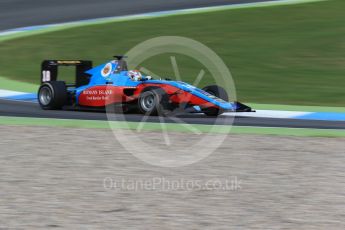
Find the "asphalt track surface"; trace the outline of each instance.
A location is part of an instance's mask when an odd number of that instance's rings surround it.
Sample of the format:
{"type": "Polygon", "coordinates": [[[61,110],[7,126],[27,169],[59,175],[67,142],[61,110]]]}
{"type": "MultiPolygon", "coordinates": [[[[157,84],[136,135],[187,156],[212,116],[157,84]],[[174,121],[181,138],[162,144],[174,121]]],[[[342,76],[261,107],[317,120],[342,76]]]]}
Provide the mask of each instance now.
{"type": "MultiPolygon", "coordinates": [[[[67,22],[95,18],[143,13],[159,11],[191,8],[212,6],[241,3],[260,2],[264,0],[190,0],[186,1],[176,0],[125,0],[62,0],[58,1],[36,0],[31,1],[23,0],[0,0],[0,31],[14,28],[46,24],[67,22]]],[[[30,117],[49,118],[72,119],[105,120],[107,119],[106,113],[79,111],[42,111],[37,104],[22,102],[17,102],[0,100],[0,116],[11,116],[30,117]]],[[[249,126],[274,127],[313,128],[332,129],[345,129],[345,122],[325,121],[311,121],[291,119],[257,118],[236,117],[234,121],[234,125],[249,126]]],[[[212,118],[208,118],[203,115],[189,114],[177,117],[184,122],[198,124],[228,124],[232,121],[228,117],[212,118]]],[[[131,114],[124,118],[121,116],[117,117],[118,120],[137,121],[142,121],[143,116],[139,115],[131,114]]],[[[158,117],[151,117],[146,121],[153,122],[159,122],[158,117]]],[[[165,122],[175,122],[170,119],[165,118],[165,122]]]]}
{"type": "Polygon", "coordinates": [[[53,0],[0,0],[0,31],[10,29],[37,25],[68,22],[73,21],[96,18],[127,15],[161,11],[182,9],[213,6],[222,5],[241,3],[260,2],[264,0],[177,0],[96,0],[61,0],[57,1],[53,0]]]}
{"type": "MultiPolygon", "coordinates": [[[[182,122],[190,124],[225,125],[231,125],[242,126],[273,127],[309,128],[328,129],[345,129],[345,122],[329,121],[302,120],[294,119],[259,118],[241,117],[240,113],[233,121],[232,117],[226,116],[223,115],[217,118],[207,117],[202,114],[189,114],[179,115],[175,118],[160,118],[152,116],[147,118],[139,114],[127,114],[124,116],[120,114],[111,114],[111,120],[121,121],[142,122],[140,121],[155,122],[159,122],[163,119],[166,123],[182,122]]],[[[41,110],[38,104],[30,102],[0,100],[0,116],[30,117],[43,118],[71,119],[94,120],[107,120],[108,118],[105,112],[86,111],[64,110],[60,111],[56,110],[50,111],[41,110]]]]}

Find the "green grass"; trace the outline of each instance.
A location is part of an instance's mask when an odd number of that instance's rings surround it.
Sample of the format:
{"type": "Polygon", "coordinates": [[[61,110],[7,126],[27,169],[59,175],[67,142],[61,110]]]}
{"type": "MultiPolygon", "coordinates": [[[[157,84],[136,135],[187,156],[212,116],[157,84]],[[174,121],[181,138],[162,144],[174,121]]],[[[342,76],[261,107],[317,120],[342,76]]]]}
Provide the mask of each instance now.
{"type": "Polygon", "coordinates": [[[23,92],[35,92],[37,91],[39,86],[36,84],[19,81],[14,81],[10,79],[2,77],[0,77],[0,89],[4,89],[9,90],[23,92]]]}
{"type": "MultiPolygon", "coordinates": [[[[162,132],[162,124],[157,123],[146,122],[142,128],[138,122],[114,122],[102,121],[80,120],[58,119],[36,118],[5,117],[0,117],[0,125],[30,126],[64,127],[73,128],[111,129],[121,129],[136,130],[139,126],[146,131],[155,131],[162,132]]],[[[305,137],[345,137],[345,133],[343,130],[321,129],[311,129],[289,128],[252,127],[244,127],[236,126],[232,127],[219,125],[217,128],[211,128],[214,126],[206,125],[193,124],[188,127],[193,127],[193,131],[197,130],[201,133],[228,134],[249,134],[272,135],[294,136],[305,137]]],[[[182,132],[187,133],[191,132],[191,129],[182,124],[171,124],[167,123],[165,126],[165,130],[169,132],[182,132]]]]}
{"type": "Polygon", "coordinates": [[[317,106],[310,106],[290,105],[282,105],[268,104],[264,104],[248,103],[249,106],[257,110],[273,110],[292,111],[297,111],[316,112],[324,112],[345,113],[345,108],[343,107],[337,107],[317,106]]]}
{"type": "MultiPolygon", "coordinates": [[[[124,53],[137,44],[147,39],[167,35],[188,37],[200,41],[215,51],[225,62],[230,68],[236,84],[238,99],[242,101],[248,101],[256,103],[301,105],[344,106],[345,102],[344,88],[345,84],[345,19],[344,15],[345,1],[341,0],[328,1],[296,5],[241,9],[140,20],[118,22],[73,28],[4,41],[0,43],[0,75],[16,80],[33,83],[39,83],[40,62],[44,59],[92,59],[97,64],[104,62],[114,54],[120,54],[124,53]]],[[[200,64],[185,57],[177,56],[177,60],[180,67],[183,80],[192,82],[201,68],[200,64]]],[[[173,76],[171,65],[166,55],[146,61],[145,67],[160,75],[173,76]]],[[[210,84],[210,78],[205,78],[201,85],[210,84]]],[[[2,83],[0,78],[0,89],[2,83]]]]}

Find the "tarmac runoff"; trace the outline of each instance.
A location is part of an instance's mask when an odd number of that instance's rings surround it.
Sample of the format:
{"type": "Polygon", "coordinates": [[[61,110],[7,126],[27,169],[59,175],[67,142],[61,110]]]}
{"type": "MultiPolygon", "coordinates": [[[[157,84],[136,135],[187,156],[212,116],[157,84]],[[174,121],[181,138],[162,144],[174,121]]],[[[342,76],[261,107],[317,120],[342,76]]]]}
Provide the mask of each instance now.
{"type": "Polygon", "coordinates": [[[175,10],[161,11],[148,13],[119,16],[99,18],[82,20],[71,22],[61,23],[42,25],[31,26],[11,29],[3,31],[0,31],[0,42],[2,41],[14,39],[19,37],[23,37],[38,34],[61,30],[76,27],[99,24],[122,21],[128,21],[142,19],[146,19],[164,17],[179,15],[191,14],[229,10],[234,9],[232,10],[247,8],[272,7],[272,6],[291,5],[309,3],[314,2],[327,1],[329,0],[276,0],[274,1],[265,1],[249,3],[238,3],[226,5],[205,7],[186,9],[175,10]]]}

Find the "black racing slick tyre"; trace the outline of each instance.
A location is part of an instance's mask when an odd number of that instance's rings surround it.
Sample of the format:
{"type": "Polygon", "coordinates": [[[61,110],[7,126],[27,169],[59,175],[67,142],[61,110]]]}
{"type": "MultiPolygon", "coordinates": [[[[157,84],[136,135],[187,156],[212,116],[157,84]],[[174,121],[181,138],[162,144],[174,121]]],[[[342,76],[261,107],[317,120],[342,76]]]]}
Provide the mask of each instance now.
{"type": "Polygon", "coordinates": [[[159,88],[153,88],[145,90],[140,94],[140,95],[138,99],[138,108],[141,113],[145,115],[162,116],[166,116],[168,109],[167,111],[169,101],[169,97],[168,95],[163,89],[159,88]]]}
{"type": "Polygon", "coordinates": [[[207,86],[203,88],[203,90],[225,101],[229,101],[229,97],[228,94],[225,89],[219,86],[215,85],[209,85],[211,86],[207,86]]]}
{"type": "Polygon", "coordinates": [[[39,89],[38,92],[38,101],[42,109],[47,110],[60,110],[66,104],[68,96],[66,87],[65,82],[61,81],[54,81],[50,82],[47,82],[42,84],[39,89]]]}
{"type": "MultiPolygon", "coordinates": [[[[229,101],[229,97],[225,89],[219,86],[215,85],[211,85],[203,88],[204,91],[221,99],[225,101],[229,101]]],[[[218,108],[210,107],[212,108],[206,108],[202,109],[202,113],[203,111],[205,115],[210,116],[217,116],[221,115],[224,111],[218,108]]]]}

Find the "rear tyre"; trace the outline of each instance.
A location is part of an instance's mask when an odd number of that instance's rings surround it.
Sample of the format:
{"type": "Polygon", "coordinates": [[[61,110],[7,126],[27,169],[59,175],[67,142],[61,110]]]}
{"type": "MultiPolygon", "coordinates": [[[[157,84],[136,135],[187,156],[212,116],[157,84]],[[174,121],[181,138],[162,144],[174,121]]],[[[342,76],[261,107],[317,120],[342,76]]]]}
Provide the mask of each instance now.
{"type": "Polygon", "coordinates": [[[154,88],[143,91],[138,98],[138,108],[141,113],[147,115],[162,116],[166,116],[168,112],[168,108],[169,98],[168,94],[162,89],[160,88],[154,88]]]}
{"type": "MultiPolygon", "coordinates": [[[[215,85],[211,85],[203,88],[203,90],[210,94],[215,96],[225,101],[229,101],[229,98],[227,93],[225,89],[219,86],[215,85]]],[[[221,115],[224,111],[218,108],[212,107],[208,108],[206,108],[202,109],[202,113],[203,111],[205,115],[210,116],[217,116],[221,115]]]]}
{"type": "Polygon", "coordinates": [[[57,110],[62,109],[62,107],[66,104],[68,96],[66,88],[65,82],[59,81],[55,81],[51,82],[47,82],[41,85],[38,92],[38,100],[40,105],[42,109],[47,110],[57,110]]]}

